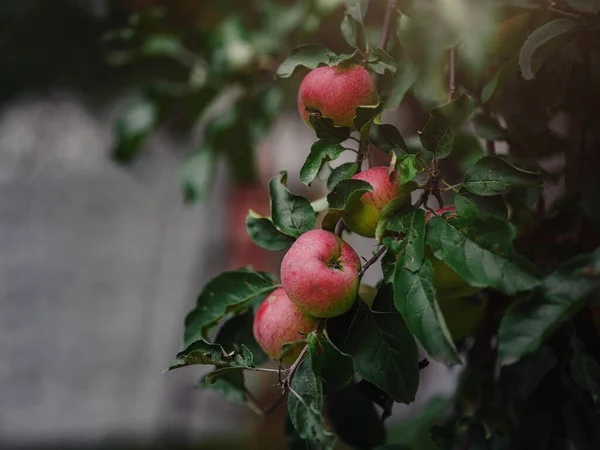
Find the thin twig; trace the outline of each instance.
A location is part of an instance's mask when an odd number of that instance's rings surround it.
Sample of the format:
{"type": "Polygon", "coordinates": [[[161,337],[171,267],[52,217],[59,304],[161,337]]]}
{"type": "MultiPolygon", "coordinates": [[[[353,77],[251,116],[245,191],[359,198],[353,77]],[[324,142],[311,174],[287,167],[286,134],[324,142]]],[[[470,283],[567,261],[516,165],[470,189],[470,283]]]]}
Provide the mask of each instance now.
{"type": "Polygon", "coordinates": [[[367,261],[363,267],[361,269],[359,273],[359,278],[361,278],[369,267],[375,263],[383,254],[386,250],[386,246],[382,246],[378,251],[371,259],[367,261]]]}
{"type": "Polygon", "coordinates": [[[495,141],[493,140],[486,140],[486,148],[487,154],[491,156],[495,155],[495,141]]]}
{"type": "Polygon", "coordinates": [[[455,48],[456,47],[452,46],[449,52],[450,67],[449,68],[449,83],[448,102],[451,102],[454,97],[455,91],[456,93],[455,76],[456,65],[455,58],[455,48]]]}
{"type": "Polygon", "coordinates": [[[387,45],[389,39],[392,17],[396,10],[397,0],[388,0],[388,2],[383,24],[382,31],[381,39],[378,47],[384,50],[387,45]]]}
{"type": "MultiPolygon", "coordinates": [[[[291,391],[291,383],[296,372],[309,350],[307,345],[305,345],[298,357],[288,370],[287,376],[285,378],[282,382],[282,384],[284,391],[291,391]]],[[[324,328],[326,323],[326,319],[321,319],[318,324],[316,330],[316,334],[321,334],[324,328]]]]}
{"type": "Polygon", "coordinates": [[[420,360],[418,365],[418,369],[421,370],[422,370],[429,366],[430,364],[429,360],[427,358],[423,358],[425,359],[420,360]]]}
{"type": "Polygon", "coordinates": [[[308,351],[308,345],[305,345],[303,349],[298,357],[289,369],[287,375],[282,383],[284,390],[289,390],[293,377],[295,373],[308,351]]]}

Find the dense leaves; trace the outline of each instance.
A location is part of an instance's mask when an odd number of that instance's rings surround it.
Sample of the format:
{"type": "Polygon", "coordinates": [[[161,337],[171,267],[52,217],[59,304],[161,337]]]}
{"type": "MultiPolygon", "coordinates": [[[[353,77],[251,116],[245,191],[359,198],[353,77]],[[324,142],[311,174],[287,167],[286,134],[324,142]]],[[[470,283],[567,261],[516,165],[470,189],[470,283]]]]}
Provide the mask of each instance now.
{"type": "Polygon", "coordinates": [[[409,403],[413,401],[418,387],[418,351],[412,336],[401,316],[395,312],[378,312],[372,311],[361,302],[357,302],[357,307],[344,316],[330,320],[328,326],[333,335],[337,337],[340,349],[352,356],[356,373],[377,386],[398,402],[409,403]],[[346,327],[349,318],[350,326],[346,327]]]}
{"type": "MultiPolygon", "coordinates": [[[[287,189],[287,171],[270,179],[271,213],[267,218],[250,211],[245,226],[254,244],[272,251],[284,251],[302,234],[319,227],[347,237],[347,230],[337,226],[363,195],[378,187],[351,177],[373,165],[385,166],[402,187],[402,196],[370,211],[379,215],[371,254],[359,247],[363,271],[381,269],[384,278],[373,288],[361,282],[360,293],[349,312],[326,320],[305,338],[306,350],[289,371],[283,366],[275,383],[287,396],[286,441],[290,449],[333,449],[337,438],[354,449],[428,448],[435,442],[442,448],[596,448],[600,442],[598,411],[600,388],[598,293],[600,289],[595,177],[600,167],[595,151],[598,141],[594,100],[600,91],[597,43],[599,2],[595,0],[472,2],[441,2],[434,9],[417,1],[383,2],[367,11],[369,0],[281,3],[267,0],[245,24],[245,6],[217,23],[217,32],[201,36],[210,49],[190,52],[193,36],[154,26],[133,54],[148,57],[168,57],[192,71],[182,90],[199,96],[192,122],[200,119],[205,106],[223,92],[236,91],[232,103],[207,122],[204,141],[188,158],[182,170],[182,188],[189,202],[207,196],[218,155],[226,155],[236,180],[259,180],[252,155],[283,104],[294,109],[300,74],[323,65],[363,64],[376,81],[381,103],[356,108],[352,128],[334,126],[334,121],[314,112],[308,119],[315,137],[297,176],[314,202],[287,189]],[[412,403],[419,383],[419,356],[415,338],[429,357],[449,366],[464,364],[456,392],[425,424],[412,424],[401,433],[382,426],[395,402],[412,403]],[[319,41],[329,13],[339,20],[338,41],[296,46],[302,41],[319,41]],[[355,162],[338,162],[346,149],[357,153],[355,162]],[[456,211],[440,215],[435,210],[453,202],[456,211]],[[344,43],[351,47],[340,55],[327,49],[344,43]],[[316,180],[327,183],[327,195],[311,184],[316,180]],[[422,130],[403,137],[398,126],[422,130]],[[384,109],[397,109],[405,99],[407,106],[398,116],[384,109]],[[386,28],[376,26],[378,12],[386,28]],[[272,84],[274,71],[282,81],[272,84]]],[[[186,322],[184,345],[170,369],[201,363],[215,366],[199,384],[234,403],[258,409],[245,383],[244,370],[278,372],[262,351],[252,335],[253,310],[277,285],[268,274],[241,269],[222,274],[207,282],[186,322]],[[224,321],[213,342],[209,342],[210,331],[224,321]]],[[[117,147],[123,160],[138,152],[144,139],[159,122],[159,105],[154,96],[140,122],[120,119],[117,147]]],[[[172,82],[152,88],[166,97],[176,84],[172,82]]],[[[327,269],[339,267],[322,248],[327,269]]],[[[338,86],[333,83],[323,91],[333,97],[338,86]]]]}
{"type": "Polygon", "coordinates": [[[442,260],[463,278],[470,285],[476,287],[493,287],[509,295],[520,291],[531,290],[541,283],[531,264],[514,250],[512,242],[515,236],[515,231],[512,225],[496,216],[490,215],[485,218],[475,215],[447,218],[436,216],[431,218],[427,228],[426,243],[431,247],[436,258],[442,260]]]}
{"type": "Polygon", "coordinates": [[[600,250],[591,254],[578,257],[562,266],[544,279],[541,287],[531,299],[524,299],[514,304],[507,312],[502,321],[499,332],[499,354],[506,363],[536,350],[548,336],[583,307],[588,296],[600,287],[600,274],[597,270],[600,256],[600,250]]]}

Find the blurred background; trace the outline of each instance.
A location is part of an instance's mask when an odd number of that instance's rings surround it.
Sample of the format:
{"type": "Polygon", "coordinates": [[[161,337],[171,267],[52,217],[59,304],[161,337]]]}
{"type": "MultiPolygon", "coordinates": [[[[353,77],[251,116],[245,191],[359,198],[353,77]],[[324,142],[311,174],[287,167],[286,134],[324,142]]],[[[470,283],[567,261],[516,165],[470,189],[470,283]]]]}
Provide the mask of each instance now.
{"type": "MultiPolygon", "coordinates": [[[[194,388],[201,374],[194,368],[161,374],[180,346],[184,318],[204,283],[220,271],[248,264],[277,273],[279,254],[268,254],[254,246],[245,233],[244,219],[249,208],[268,214],[267,180],[281,169],[288,169],[290,189],[316,200],[326,192],[321,182],[308,191],[298,182],[298,170],[316,136],[299,118],[294,101],[299,78],[274,82],[274,70],[298,43],[318,42],[340,52],[351,52],[338,31],[344,8],[344,0],[276,1],[221,0],[217,2],[194,0],[19,0],[0,3],[0,448],[284,448],[282,432],[283,409],[262,420],[246,408],[225,402],[215,391],[194,388]]],[[[452,392],[457,374],[434,363],[422,372],[422,385],[415,405],[397,405],[390,430],[400,441],[415,442],[430,421],[445,410],[444,396],[452,392]]],[[[405,98],[401,87],[394,91],[401,108],[387,117],[410,138],[428,117],[413,97],[405,98]]],[[[368,30],[378,40],[386,1],[372,0],[367,18],[368,30]]],[[[435,77],[420,92],[429,103],[443,102],[446,94],[435,77]]],[[[269,380],[250,380],[259,400],[267,403],[274,393],[269,380]]],[[[369,256],[373,242],[350,238],[360,255],[369,256]]],[[[372,270],[365,281],[375,285],[380,275],[372,270]]],[[[465,159],[484,154],[478,143],[465,159]]]]}

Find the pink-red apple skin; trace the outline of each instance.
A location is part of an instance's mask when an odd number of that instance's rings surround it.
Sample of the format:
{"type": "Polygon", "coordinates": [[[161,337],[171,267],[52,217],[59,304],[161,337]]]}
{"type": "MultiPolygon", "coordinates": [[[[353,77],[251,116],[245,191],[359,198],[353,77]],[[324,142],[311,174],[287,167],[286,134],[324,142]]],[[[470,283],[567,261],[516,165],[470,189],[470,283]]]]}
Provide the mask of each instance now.
{"type": "Polygon", "coordinates": [[[358,65],[341,65],[332,67],[326,66],[316,68],[307,74],[300,86],[297,101],[299,111],[304,121],[310,126],[309,117],[310,113],[319,113],[323,116],[332,119],[335,125],[355,129],[353,121],[356,114],[356,108],[360,106],[375,106],[380,102],[375,82],[366,69],[358,65]]]}
{"type": "MultiPolygon", "coordinates": [[[[256,341],[269,357],[276,359],[281,359],[284,344],[300,340],[317,327],[317,319],[304,314],[292,303],[283,289],[279,288],[274,291],[265,299],[256,313],[253,325],[253,331],[256,341]]],[[[298,351],[293,351],[283,359],[286,363],[289,359],[294,360],[298,351]]]]}
{"type": "Polygon", "coordinates": [[[283,287],[292,302],[303,312],[312,316],[323,318],[338,316],[349,310],[356,298],[359,284],[360,259],[351,246],[333,233],[323,230],[316,229],[302,234],[295,242],[284,257],[281,266],[281,279],[283,287]]]}
{"type": "Polygon", "coordinates": [[[387,167],[375,167],[356,174],[352,178],[368,182],[373,187],[373,192],[363,194],[357,202],[349,207],[347,214],[343,218],[345,225],[353,232],[365,237],[374,237],[377,225],[380,219],[383,208],[392,200],[398,197],[402,194],[402,186],[397,183],[397,175],[392,175],[394,180],[390,181],[390,177],[387,167]]]}

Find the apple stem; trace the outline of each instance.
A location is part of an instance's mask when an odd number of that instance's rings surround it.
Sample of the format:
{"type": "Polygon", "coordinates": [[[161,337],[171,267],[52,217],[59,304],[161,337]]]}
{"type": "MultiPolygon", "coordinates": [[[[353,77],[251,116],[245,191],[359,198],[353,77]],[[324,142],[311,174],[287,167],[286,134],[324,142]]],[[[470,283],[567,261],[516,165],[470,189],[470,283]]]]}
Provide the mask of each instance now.
{"type": "Polygon", "coordinates": [[[377,261],[385,252],[387,250],[385,246],[382,246],[372,258],[366,262],[359,272],[359,278],[362,278],[367,269],[377,261]]]}

